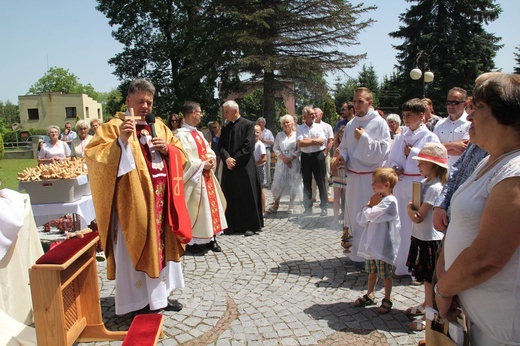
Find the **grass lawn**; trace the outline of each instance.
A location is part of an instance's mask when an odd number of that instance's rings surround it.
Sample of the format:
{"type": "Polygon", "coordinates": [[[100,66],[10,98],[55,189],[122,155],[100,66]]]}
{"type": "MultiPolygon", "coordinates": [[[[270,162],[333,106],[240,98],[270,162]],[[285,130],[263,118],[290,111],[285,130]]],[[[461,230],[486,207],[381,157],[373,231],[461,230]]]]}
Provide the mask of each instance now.
{"type": "Polygon", "coordinates": [[[17,173],[23,171],[24,168],[29,167],[37,167],[37,159],[2,159],[0,162],[0,178],[2,182],[0,189],[4,188],[8,188],[17,191],[18,187],[17,173]]]}

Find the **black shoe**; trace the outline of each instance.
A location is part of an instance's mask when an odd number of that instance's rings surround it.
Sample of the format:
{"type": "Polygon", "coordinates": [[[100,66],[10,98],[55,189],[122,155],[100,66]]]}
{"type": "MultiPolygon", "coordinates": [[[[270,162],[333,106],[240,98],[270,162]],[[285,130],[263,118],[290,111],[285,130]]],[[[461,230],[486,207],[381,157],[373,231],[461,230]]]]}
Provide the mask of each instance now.
{"type": "Polygon", "coordinates": [[[229,228],[226,229],[222,232],[226,235],[231,235],[235,233],[235,231],[233,229],[229,228]]]}
{"type": "Polygon", "coordinates": [[[328,212],[327,214],[327,209],[322,209],[320,213],[320,216],[325,217],[323,216],[327,216],[328,212]]]}
{"type": "Polygon", "coordinates": [[[251,230],[246,230],[244,234],[245,237],[246,235],[246,237],[255,235],[255,232],[251,230]]]}
{"type": "Polygon", "coordinates": [[[222,249],[215,240],[212,240],[211,242],[206,245],[208,249],[214,252],[222,252],[222,249]]]}
{"type": "Polygon", "coordinates": [[[303,215],[311,215],[312,213],[312,209],[310,208],[306,209],[305,208],[305,212],[304,210],[303,215]]]}
{"type": "Polygon", "coordinates": [[[204,252],[204,248],[200,245],[199,244],[196,244],[192,245],[186,245],[186,252],[194,253],[195,254],[199,254],[204,252]]]}
{"type": "Polygon", "coordinates": [[[161,310],[168,311],[173,311],[177,312],[182,310],[183,308],[183,304],[181,303],[176,299],[169,297],[168,300],[168,305],[164,308],[161,310]]]}

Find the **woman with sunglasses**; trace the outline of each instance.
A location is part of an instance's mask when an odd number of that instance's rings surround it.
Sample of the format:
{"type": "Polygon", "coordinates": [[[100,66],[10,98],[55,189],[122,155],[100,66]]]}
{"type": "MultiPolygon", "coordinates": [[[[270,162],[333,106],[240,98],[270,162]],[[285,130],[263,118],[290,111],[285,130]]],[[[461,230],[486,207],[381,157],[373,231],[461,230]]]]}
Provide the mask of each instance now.
{"type": "Polygon", "coordinates": [[[175,132],[179,127],[180,129],[181,125],[182,120],[176,113],[172,113],[168,118],[168,120],[166,124],[169,129],[173,132],[175,132]]]}

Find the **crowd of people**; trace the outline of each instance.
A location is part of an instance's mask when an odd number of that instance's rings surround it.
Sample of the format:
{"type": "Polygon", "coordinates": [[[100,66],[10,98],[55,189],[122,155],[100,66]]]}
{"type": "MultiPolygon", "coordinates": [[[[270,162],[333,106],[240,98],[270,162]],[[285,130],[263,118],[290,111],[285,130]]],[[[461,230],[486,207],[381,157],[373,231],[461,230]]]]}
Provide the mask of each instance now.
{"type": "MultiPolygon", "coordinates": [[[[352,101],[342,105],[340,120],[334,127],[324,122],[320,108],[304,107],[300,125],[296,116],[286,114],[279,119],[282,130],[274,136],[265,126],[265,119],[261,118],[255,123],[241,116],[237,102],[227,101],[222,106],[224,123],[212,121],[206,134],[199,131],[202,114],[200,103],[187,101],[180,116],[172,114],[164,124],[160,119],[151,123],[147,117],[152,111],[155,88],[147,80],[139,79],[131,82],[126,103],[141,119],[135,120],[128,112],[99,126],[94,137],[88,137],[88,124],[77,122],[78,140],[71,142],[73,148],[86,156],[101,239],[108,261],[108,277],[116,280],[116,314],[143,309],[182,310],[182,304],[170,296],[173,289],[184,285],[180,259],[185,252],[222,251],[217,239],[220,234],[242,233],[250,237],[262,231],[265,217],[278,212],[282,196],[289,195],[288,215],[294,213],[296,205],[302,201],[303,215],[312,217],[315,200],[319,200],[319,216],[328,216],[328,203],[333,202],[333,226],[344,227],[347,234],[346,256],[368,273],[368,290],[352,304],[361,307],[377,304],[376,285],[379,278],[384,281],[384,295],[377,312],[383,314],[392,310],[392,277],[407,275],[424,288],[424,303],[406,310],[409,315],[422,317],[409,325],[412,330],[424,330],[425,307],[436,307],[441,316],[448,316],[456,306],[462,307],[471,324],[470,336],[474,345],[506,344],[520,341],[516,309],[519,303],[520,237],[515,227],[518,218],[520,171],[520,76],[490,72],[477,78],[472,100],[466,90],[456,87],[448,91],[446,100],[447,118],[436,116],[430,99],[410,99],[402,105],[402,116],[392,114],[385,117],[373,108],[373,93],[365,87],[356,88],[352,101]],[[264,187],[271,187],[273,203],[266,207],[264,187]],[[274,176],[266,166],[273,152],[276,157],[274,176]],[[136,212],[129,218],[125,212],[130,208],[136,212]]],[[[53,127],[49,133],[51,141],[43,153],[55,150],[60,130],[53,127]]],[[[60,148],[67,158],[67,145],[60,148]]]]}

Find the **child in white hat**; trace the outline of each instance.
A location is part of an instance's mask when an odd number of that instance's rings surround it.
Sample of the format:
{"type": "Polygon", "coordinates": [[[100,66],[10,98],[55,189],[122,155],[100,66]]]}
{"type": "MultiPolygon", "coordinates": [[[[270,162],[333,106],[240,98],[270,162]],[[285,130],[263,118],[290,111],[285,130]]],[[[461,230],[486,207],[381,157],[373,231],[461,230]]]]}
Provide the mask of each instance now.
{"type": "MultiPolygon", "coordinates": [[[[432,282],[436,260],[436,254],[444,234],[433,227],[433,218],[432,207],[436,199],[440,194],[444,184],[448,177],[448,156],[446,148],[441,143],[426,143],[417,156],[412,157],[418,161],[419,172],[424,178],[421,182],[421,204],[417,211],[411,201],[407,206],[407,214],[413,223],[411,244],[409,250],[407,264],[409,271],[420,281],[424,281],[425,295],[425,299],[422,304],[408,309],[407,313],[411,315],[423,315],[426,306],[433,306],[433,295],[432,282]]],[[[409,327],[414,330],[425,330],[425,324],[424,319],[410,323],[409,327]]]]}

